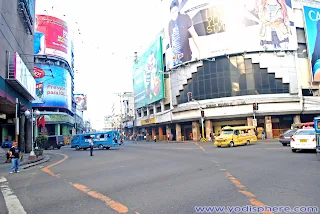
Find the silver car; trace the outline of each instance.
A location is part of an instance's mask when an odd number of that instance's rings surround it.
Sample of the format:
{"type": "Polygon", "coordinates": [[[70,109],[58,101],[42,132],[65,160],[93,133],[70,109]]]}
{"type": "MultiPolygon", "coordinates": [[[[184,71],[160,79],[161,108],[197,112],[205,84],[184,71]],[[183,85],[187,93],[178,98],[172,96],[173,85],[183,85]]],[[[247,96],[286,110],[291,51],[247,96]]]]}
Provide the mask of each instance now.
{"type": "Polygon", "coordinates": [[[283,134],[280,135],[280,140],[279,138],[280,144],[281,142],[283,146],[291,145],[290,144],[290,140],[291,138],[298,129],[292,129],[288,130],[283,134]]]}

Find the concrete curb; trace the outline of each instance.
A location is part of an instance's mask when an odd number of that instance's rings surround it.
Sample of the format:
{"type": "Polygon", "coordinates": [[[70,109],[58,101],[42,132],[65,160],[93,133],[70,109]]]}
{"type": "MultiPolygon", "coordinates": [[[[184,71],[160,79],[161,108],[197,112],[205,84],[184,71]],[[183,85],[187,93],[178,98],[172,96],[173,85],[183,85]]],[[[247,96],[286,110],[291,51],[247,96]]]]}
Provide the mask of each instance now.
{"type": "Polygon", "coordinates": [[[30,163],[25,163],[20,166],[22,167],[20,168],[25,169],[38,165],[49,161],[51,158],[49,155],[44,155],[42,159],[35,161],[34,161],[30,163]]]}

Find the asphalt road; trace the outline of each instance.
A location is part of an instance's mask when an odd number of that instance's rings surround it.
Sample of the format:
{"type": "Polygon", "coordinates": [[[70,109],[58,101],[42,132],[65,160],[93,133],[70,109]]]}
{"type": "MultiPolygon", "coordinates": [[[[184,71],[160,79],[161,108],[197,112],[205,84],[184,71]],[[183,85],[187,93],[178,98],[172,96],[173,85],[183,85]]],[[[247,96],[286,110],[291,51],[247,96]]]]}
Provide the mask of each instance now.
{"type": "Polygon", "coordinates": [[[60,150],[48,151],[53,154],[52,158],[49,163],[22,171],[18,174],[0,173],[0,186],[3,190],[0,194],[0,214],[20,208],[19,213],[45,214],[58,213],[97,214],[104,213],[177,214],[196,213],[195,206],[265,206],[319,206],[320,168],[320,160],[316,158],[315,153],[292,153],[289,147],[283,147],[279,142],[261,142],[254,145],[231,148],[215,148],[209,143],[141,143],[126,142],[120,149],[102,150],[95,150],[93,158],[89,156],[89,151],[79,151],[66,147],[60,150]],[[4,188],[11,189],[16,199],[10,198],[4,188]]]}

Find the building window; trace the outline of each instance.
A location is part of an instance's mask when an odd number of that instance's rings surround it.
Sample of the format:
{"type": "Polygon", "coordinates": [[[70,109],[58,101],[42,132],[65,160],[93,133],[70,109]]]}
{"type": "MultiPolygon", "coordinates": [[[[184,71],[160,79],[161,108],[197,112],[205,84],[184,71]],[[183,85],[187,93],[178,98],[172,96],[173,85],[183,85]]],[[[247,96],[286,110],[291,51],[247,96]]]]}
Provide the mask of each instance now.
{"type": "Polygon", "coordinates": [[[228,58],[226,57],[216,58],[215,62],[209,61],[204,61],[202,67],[198,69],[198,72],[193,74],[192,78],[184,87],[177,99],[179,104],[188,102],[187,92],[192,92],[194,100],[201,100],[218,98],[240,96],[247,95],[272,94],[289,93],[289,83],[282,83],[282,79],[275,78],[275,74],[269,73],[266,68],[260,68],[259,63],[252,63],[251,59],[245,59],[242,55],[228,58]]]}

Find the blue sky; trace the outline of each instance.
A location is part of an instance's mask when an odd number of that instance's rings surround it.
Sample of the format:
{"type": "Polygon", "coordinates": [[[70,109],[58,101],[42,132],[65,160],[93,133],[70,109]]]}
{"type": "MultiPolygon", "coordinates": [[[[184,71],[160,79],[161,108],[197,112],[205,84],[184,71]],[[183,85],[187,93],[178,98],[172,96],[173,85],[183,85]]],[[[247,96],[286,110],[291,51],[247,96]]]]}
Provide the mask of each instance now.
{"type": "Polygon", "coordinates": [[[88,94],[88,110],[85,114],[85,118],[90,120],[95,128],[101,129],[103,125],[103,117],[111,113],[111,108],[113,101],[117,99],[114,93],[132,91],[132,69],[133,53],[136,51],[141,54],[150,44],[156,37],[163,27],[163,20],[160,0],[134,0],[116,1],[94,0],[87,1],[71,0],[37,0],[36,13],[54,15],[67,21],[74,31],[75,39],[75,92],[88,94]]]}

